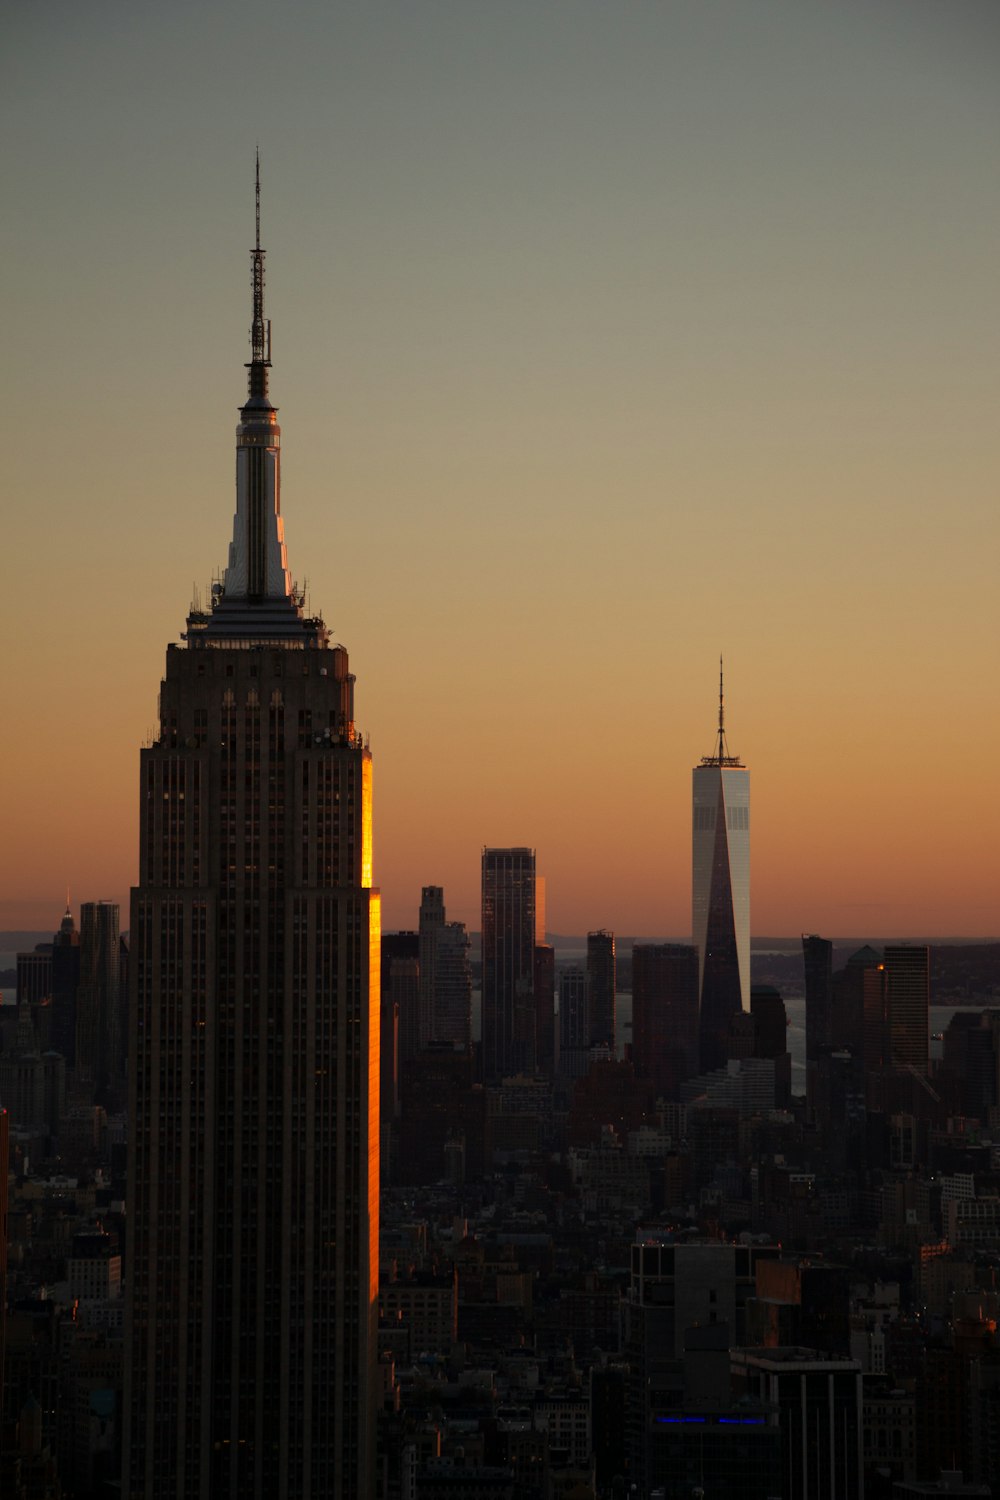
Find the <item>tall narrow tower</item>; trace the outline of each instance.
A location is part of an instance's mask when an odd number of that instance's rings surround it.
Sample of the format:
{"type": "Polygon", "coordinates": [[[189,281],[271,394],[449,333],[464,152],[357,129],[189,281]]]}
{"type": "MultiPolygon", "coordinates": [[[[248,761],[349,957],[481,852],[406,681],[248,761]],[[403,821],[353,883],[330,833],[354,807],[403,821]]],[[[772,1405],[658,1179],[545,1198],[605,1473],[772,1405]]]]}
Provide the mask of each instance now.
{"type": "Polygon", "coordinates": [[[740,1010],[749,1010],[750,988],[749,772],[737,756],[729,755],[725,731],[722,660],[720,656],[718,728],[715,751],[693,769],[692,936],[699,955],[701,1066],[706,1070],[724,1063],[731,1017],[740,1010]]]}
{"type": "Polygon", "coordinates": [[[128,1202],[129,1242],[123,1491],[133,1500],[340,1497],[365,1500],[373,1493],[373,1397],[378,1264],[379,908],[372,882],[371,757],[356,729],[347,651],[332,642],[321,618],[307,616],[288,570],[280,509],[280,432],[268,392],[270,337],[265,319],[258,169],[249,391],[237,427],[237,510],[227,568],[207,611],[192,611],[182,644],[168,646],[157,738],[140,756],[140,882],[132,892],[128,1202]]]}
{"type": "Polygon", "coordinates": [[[534,953],[536,941],[544,941],[544,932],[538,933],[540,922],[535,850],[524,847],[482,849],[482,1075],[486,1082],[496,1082],[510,1074],[533,1071],[536,1063],[536,1024],[534,1000],[534,953]]]}

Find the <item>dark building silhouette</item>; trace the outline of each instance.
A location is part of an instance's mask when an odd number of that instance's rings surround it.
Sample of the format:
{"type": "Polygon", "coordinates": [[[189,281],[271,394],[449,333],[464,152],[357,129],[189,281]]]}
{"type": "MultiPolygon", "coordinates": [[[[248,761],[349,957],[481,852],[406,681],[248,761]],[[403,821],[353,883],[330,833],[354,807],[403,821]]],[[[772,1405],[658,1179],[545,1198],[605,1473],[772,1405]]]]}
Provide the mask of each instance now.
{"type": "Polygon", "coordinates": [[[884,957],[886,984],[886,1020],[888,1056],[894,1066],[912,1067],[925,1076],[928,1071],[929,950],[926,946],[891,945],[886,947],[884,957]]]}
{"type": "Polygon", "coordinates": [[[435,942],[435,984],[433,1041],[465,1051],[472,1050],[472,974],[469,956],[470,942],[464,923],[446,922],[437,930],[435,942]]]}
{"type": "Polygon", "coordinates": [[[121,1034],[122,1006],[120,992],[120,955],[119,908],[116,902],[84,902],[81,907],[80,944],[80,975],[77,994],[76,1037],[76,1076],[79,1084],[95,1093],[119,1083],[124,1076],[126,1038],[121,1034]]]}
{"type": "Polygon", "coordinates": [[[393,962],[398,959],[418,960],[419,938],[415,931],[404,931],[382,933],[380,943],[380,1005],[381,1015],[380,1038],[380,1106],[382,1123],[386,1125],[398,1114],[400,1069],[400,1020],[398,1004],[393,995],[391,977],[393,962]]]}
{"type": "Polygon", "coordinates": [[[791,1057],[787,1047],[787,1013],[780,991],[769,985],[755,985],[751,987],[750,1007],[754,1028],[754,1056],[773,1060],[775,1064],[775,1105],[780,1108],[787,1108],[791,1099],[791,1057]]]}
{"type": "Polygon", "coordinates": [[[747,1343],[770,1347],[804,1346],[845,1355],[850,1354],[850,1275],[845,1267],[807,1261],[763,1260],[756,1265],[756,1296],[747,1305],[747,1343]]]}
{"type": "Polygon", "coordinates": [[[16,956],[16,989],[18,1005],[30,1007],[48,1000],[51,994],[52,976],[52,943],[37,944],[34,950],[18,952],[16,956]]]}
{"type": "Polygon", "coordinates": [[[76,1045],[77,996],[80,972],[80,936],[68,905],[58,931],[54,937],[52,947],[52,969],[50,1037],[50,1046],[64,1057],[68,1068],[75,1068],[76,1045]]]}
{"type": "Polygon", "coordinates": [[[782,1436],[780,1490],[784,1500],[862,1500],[864,1493],[862,1462],[862,1376],[859,1362],[796,1346],[783,1348],[734,1348],[731,1354],[734,1379],[744,1396],[777,1409],[782,1436]]]}
{"type": "Polygon", "coordinates": [[[412,1068],[421,1049],[420,1036],[421,1005],[419,960],[407,958],[394,958],[391,962],[389,974],[389,988],[390,1002],[398,1018],[399,1036],[399,1063],[401,1077],[405,1077],[408,1071],[412,1068]]]}
{"type": "Polygon", "coordinates": [[[844,968],[833,975],[833,1001],[830,1028],[830,1045],[836,1049],[847,1049],[860,1059],[866,1075],[881,1069],[888,1059],[886,1034],[885,975],[882,955],[870,946],[865,946],[851,956],[844,968]]]}
{"type": "Polygon", "coordinates": [[[699,1053],[698,953],[691,945],[667,944],[636,944],[633,950],[632,992],[633,996],[632,1060],[638,1077],[650,1080],[657,1094],[676,1100],[681,1082],[697,1073],[699,1053]]]}
{"type": "Polygon", "coordinates": [[[535,850],[523,847],[482,849],[482,1075],[487,1082],[496,1082],[508,1075],[534,1071],[536,1023],[534,995],[534,952],[536,941],[544,941],[537,901],[535,850]]]}
{"type": "Polygon", "coordinates": [[[469,959],[469,939],[463,923],[447,922],[443,888],[429,885],[422,890],[419,923],[420,1048],[433,1043],[446,1043],[464,1050],[471,1047],[472,974],[469,959]]]}
{"type": "Polygon", "coordinates": [[[943,1036],[943,1068],[935,1081],[949,1089],[953,1112],[987,1120],[990,1108],[1000,1102],[1000,1009],[980,1012],[955,1012],[943,1036]]]}
{"type": "Polygon", "coordinates": [[[615,996],[616,992],[616,954],[614,933],[606,930],[597,930],[587,933],[587,971],[590,1013],[590,1040],[593,1045],[608,1046],[612,1059],[615,1055],[616,1031],[615,996]]]}
{"type": "Polygon", "coordinates": [[[655,1100],[651,1081],[637,1079],[632,1062],[600,1060],[591,1063],[588,1073],[574,1082],[567,1126],[567,1143],[571,1146],[586,1146],[598,1143],[604,1126],[611,1126],[623,1141],[631,1131],[638,1130],[652,1112],[655,1100]]]}
{"type": "Polygon", "coordinates": [[[579,966],[573,965],[561,971],[559,982],[559,1010],[560,1054],[570,1051],[587,1053],[589,1049],[590,1027],[588,1000],[587,974],[579,966]]]}
{"type": "Polygon", "coordinates": [[[355,726],[348,652],[332,642],[321,618],[307,616],[287,568],[279,490],[279,427],[268,394],[268,354],[258,213],[249,391],[237,428],[237,501],[229,564],[207,611],[191,610],[184,644],[168,647],[156,741],[141,752],[140,873],[131,908],[132,966],[128,1188],[128,1288],[123,1493],[132,1500],[368,1498],[374,1491],[374,1395],[378,1259],[379,915],[372,883],[371,757],[355,726]]]}
{"type": "Polygon", "coordinates": [[[831,941],[816,935],[802,935],[806,1010],[806,1064],[819,1056],[822,1048],[831,1045],[831,1010],[833,995],[833,945],[831,941]]]}
{"type": "Polygon", "coordinates": [[[461,1151],[466,1173],[482,1172],[486,1098],[484,1089],[473,1085],[473,1063],[471,1054],[448,1046],[433,1044],[420,1055],[420,1066],[404,1076],[401,1089],[400,1122],[397,1171],[400,1182],[407,1185],[435,1184],[448,1174],[448,1142],[455,1142],[461,1151]]]}
{"type": "Polygon", "coordinates": [[[533,959],[533,973],[535,1008],[535,1053],[537,1070],[546,1077],[552,1078],[555,1064],[555,952],[553,946],[542,943],[535,943],[533,959]]]}
{"type": "Polygon", "coordinates": [[[445,921],[444,889],[437,886],[426,886],[422,888],[419,914],[419,983],[420,1005],[418,1047],[425,1047],[431,1039],[436,1037],[435,1019],[436,963],[436,938],[445,921]]]}

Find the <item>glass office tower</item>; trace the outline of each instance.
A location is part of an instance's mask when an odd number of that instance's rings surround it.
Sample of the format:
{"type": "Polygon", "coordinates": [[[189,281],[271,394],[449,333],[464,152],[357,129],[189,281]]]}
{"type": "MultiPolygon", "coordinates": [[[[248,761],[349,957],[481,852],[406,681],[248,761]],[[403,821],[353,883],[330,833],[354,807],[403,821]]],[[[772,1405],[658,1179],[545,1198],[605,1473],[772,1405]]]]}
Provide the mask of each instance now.
{"type": "Polygon", "coordinates": [[[732,1015],[750,1008],[750,866],[749,773],[738,757],[729,754],[725,736],[722,674],[720,661],[719,719],[716,750],[693,769],[692,864],[692,931],[699,958],[701,1069],[720,1067],[727,1057],[727,1041],[732,1015]]]}

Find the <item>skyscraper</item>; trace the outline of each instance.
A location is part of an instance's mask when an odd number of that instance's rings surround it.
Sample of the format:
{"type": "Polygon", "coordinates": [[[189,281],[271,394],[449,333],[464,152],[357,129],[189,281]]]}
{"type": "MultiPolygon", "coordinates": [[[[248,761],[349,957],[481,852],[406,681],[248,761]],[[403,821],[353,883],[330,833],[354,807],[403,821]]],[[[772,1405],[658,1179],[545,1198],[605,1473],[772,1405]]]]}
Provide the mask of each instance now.
{"type": "Polygon", "coordinates": [[[472,979],[468,956],[469,940],[463,923],[455,922],[447,923],[443,889],[435,885],[422,888],[419,924],[420,1045],[424,1049],[431,1043],[449,1043],[464,1050],[471,1047],[471,1013],[472,979]]]}
{"type": "Polygon", "coordinates": [[[80,937],[68,904],[58,932],[54,935],[52,949],[52,1019],[50,1033],[50,1045],[64,1057],[68,1068],[75,1068],[77,997],[80,973],[80,937]]]}
{"type": "MultiPolygon", "coordinates": [[[[534,849],[520,848],[484,848],[482,854],[482,1075],[488,1083],[516,1073],[535,1069],[535,1018],[533,972],[538,914],[536,910],[536,862],[534,849]]],[[[537,932],[537,942],[544,943],[544,932],[537,932]]]]}
{"type": "Polygon", "coordinates": [[[90,1089],[100,1090],[120,1082],[124,1075],[125,1039],[121,1031],[121,1010],[119,994],[120,916],[117,902],[83,902],[81,909],[79,982],[77,992],[76,1047],[76,1071],[78,1081],[90,1089]]]}
{"type": "Polygon", "coordinates": [[[615,994],[616,988],[616,954],[614,933],[606,930],[594,930],[587,934],[587,971],[589,991],[590,1023],[591,1043],[608,1046],[613,1058],[615,1054],[616,1036],[615,994]]]}
{"type": "Polygon", "coordinates": [[[693,769],[692,939],[698,950],[702,1070],[716,1068],[726,1060],[726,1041],[733,1014],[749,1009],[750,985],[749,773],[738,757],[729,754],[725,734],[722,665],[720,657],[719,710],[716,750],[693,769]]]}
{"type": "Polygon", "coordinates": [[[470,1051],[472,1043],[472,974],[469,959],[470,942],[463,922],[446,922],[437,930],[435,942],[435,979],[433,1040],[439,1043],[449,1043],[456,1049],[470,1051]]]}
{"type": "Polygon", "coordinates": [[[668,1099],[677,1099],[680,1083],[697,1074],[699,1066],[698,955],[690,945],[667,944],[635,944],[633,951],[633,1027],[632,1056],[637,1077],[651,1080],[658,1095],[668,1099]]]}
{"type": "Polygon", "coordinates": [[[887,1060],[896,1066],[913,1067],[922,1075],[927,1075],[929,1054],[929,947],[916,945],[890,945],[885,948],[887,1060]]]}
{"type": "Polygon", "coordinates": [[[422,888],[419,916],[419,987],[420,1003],[419,1026],[419,1046],[424,1049],[435,1035],[436,941],[438,932],[445,922],[445,909],[443,888],[436,886],[426,886],[422,888]]]}
{"type": "Polygon", "coordinates": [[[830,1045],[831,1033],[832,977],[832,942],[818,935],[802,934],[806,1010],[805,1021],[807,1062],[818,1058],[822,1047],[830,1045]]]}
{"type": "Polygon", "coordinates": [[[583,1073],[590,1044],[590,1028],[587,974],[578,966],[574,965],[562,970],[559,981],[559,1019],[561,1064],[565,1072],[570,1054],[580,1054],[580,1064],[579,1071],[583,1073]]]}
{"type": "Polygon", "coordinates": [[[307,617],[287,565],[280,505],[279,426],[268,393],[270,333],[265,319],[258,176],[249,391],[237,427],[237,509],[227,568],[207,611],[192,610],[183,644],[168,646],[156,742],[141,752],[140,874],[132,896],[128,1312],[123,1490],[133,1500],[296,1496],[367,1500],[372,1492],[374,1359],[377,1299],[379,1032],[379,906],[372,884],[371,757],[355,725],[347,651],[332,643],[321,617],[307,617]]]}

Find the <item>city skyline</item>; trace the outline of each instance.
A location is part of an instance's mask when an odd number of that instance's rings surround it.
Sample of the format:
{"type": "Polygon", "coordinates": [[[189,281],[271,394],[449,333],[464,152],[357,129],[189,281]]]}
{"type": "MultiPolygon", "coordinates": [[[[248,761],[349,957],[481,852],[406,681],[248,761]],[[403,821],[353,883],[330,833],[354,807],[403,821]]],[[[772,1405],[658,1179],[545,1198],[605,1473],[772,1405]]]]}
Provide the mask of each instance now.
{"type": "Polygon", "coordinates": [[[998,812],[965,790],[971,733],[991,744],[1000,725],[992,694],[997,463],[991,383],[998,341],[994,272],[1000,225],[993,160],[1000,19],[994,4],[900,2],[823,12],[774,0],[616,9],[590,2],[474,7],[442,4],[298,12],[269,38],[268,89],[252,91],[264,11],[222,3],[210,16],[79,14],[72,6],[11,16],[1,75],[9,357],[3,372],[12,572],[4,591],[6,735],[0,928],[54,929],[66,890],[126,906],[138,846],[133,747],[154,722],[159,655],[196,583],[203,601],[225,554],[202,530],[231,490],[229,354],[246,321],[231,262],[246,216],[246,142],[258,138],[274,215],[283,399],[294,439],[285,488],[297,578],[349,631],[380,771],[378,871],[388,927],[411,925],[423,884],[443,885],[453,917],[477,929],[480,847],[536,847],[549,882],[549,928],[686,936],[690,906],[688,770],[720,649],[755,794],[754,931],[986,936],[996,931],[998,812]],[[610,693],[599,731],[588,729],[595,679],[610,693]],[[345,551],[364,562],[347,577],[337,567],[345,551]],[[121,654],[101,649],[125,621],[121,654]]]}

